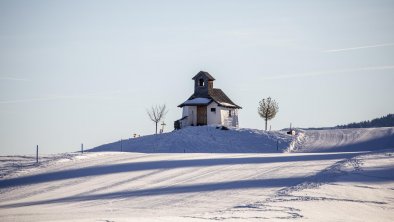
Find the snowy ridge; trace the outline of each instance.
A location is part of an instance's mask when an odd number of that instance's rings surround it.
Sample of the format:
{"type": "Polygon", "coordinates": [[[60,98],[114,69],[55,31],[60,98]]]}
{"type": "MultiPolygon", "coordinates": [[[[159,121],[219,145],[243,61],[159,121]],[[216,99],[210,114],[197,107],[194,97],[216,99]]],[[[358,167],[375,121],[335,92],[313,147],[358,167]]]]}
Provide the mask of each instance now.
{"type": "Polygon", "coordinates": [[[119,151],[121,150],[129,152],[156,153],[240,153],[266,153],[281,152],[288,148],[293,139],[292,136],[288,135],[284,132],[280,131],[266,131],[253,129],[235,128],[231,128],[228,130],[223,130],[219,127],[211,126],[199,126],[197,127],[187,127],[180,130],[158,135],[151,135],[122,141],[122,145],[120,141],[107,144],[91,149],[90,151],[119,151]],[[277,151],[277,144],[279,149],[277,151]]]}
{"type": "Polygon", "coordinates": [[[290,152],[346,152],[369,151],[380,150],[394,148],[394,127],[385,127],[383,128],[370,128],[348,129],[311,130],[300,131],[297,135],[295,140],[290,144],[289,149],[290,152]]]}

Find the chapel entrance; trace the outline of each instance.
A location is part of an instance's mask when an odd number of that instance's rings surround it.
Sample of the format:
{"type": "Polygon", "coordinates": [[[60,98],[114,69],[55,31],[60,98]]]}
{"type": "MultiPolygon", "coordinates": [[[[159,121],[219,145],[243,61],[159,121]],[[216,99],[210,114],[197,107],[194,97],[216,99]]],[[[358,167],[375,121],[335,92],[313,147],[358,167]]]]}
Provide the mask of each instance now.
{"type": "Polygon", "coordinates": [[[200,125],[207,125],[207,106],[197,106],[197,123],[198,127],[200,125]]]}

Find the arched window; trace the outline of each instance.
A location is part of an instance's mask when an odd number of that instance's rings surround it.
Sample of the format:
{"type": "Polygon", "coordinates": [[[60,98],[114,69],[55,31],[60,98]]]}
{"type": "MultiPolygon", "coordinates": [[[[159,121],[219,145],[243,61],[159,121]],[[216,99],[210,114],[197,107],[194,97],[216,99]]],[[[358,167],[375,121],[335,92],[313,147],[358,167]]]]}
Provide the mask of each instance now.
{"type": "Polygon", "coordinates": [[[200,87],[204,86],[204,79],[200,78],[202,79],[199,79],[199,85],[200,87]]]}

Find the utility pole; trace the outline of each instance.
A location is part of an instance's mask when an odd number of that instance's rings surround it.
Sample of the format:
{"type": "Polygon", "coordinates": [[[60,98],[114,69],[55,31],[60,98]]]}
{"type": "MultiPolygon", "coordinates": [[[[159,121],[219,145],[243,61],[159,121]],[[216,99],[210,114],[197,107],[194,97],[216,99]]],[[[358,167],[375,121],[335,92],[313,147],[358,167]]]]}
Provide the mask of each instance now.
{"type": "Polygon", "coordinates": [[[38,165],[38,149],[39,149],[37,144],[36,149],[36,162],[38,165]]]}

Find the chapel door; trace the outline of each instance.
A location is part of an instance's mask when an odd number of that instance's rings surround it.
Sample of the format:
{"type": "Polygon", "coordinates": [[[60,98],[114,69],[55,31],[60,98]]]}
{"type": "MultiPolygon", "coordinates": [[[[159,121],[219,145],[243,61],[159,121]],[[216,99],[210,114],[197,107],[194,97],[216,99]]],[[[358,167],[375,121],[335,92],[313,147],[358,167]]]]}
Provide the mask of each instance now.
{"type": "Polygon", "coordinates": [[[207,106],[197,106],[197,125],[207,125],[207,106]]]}

